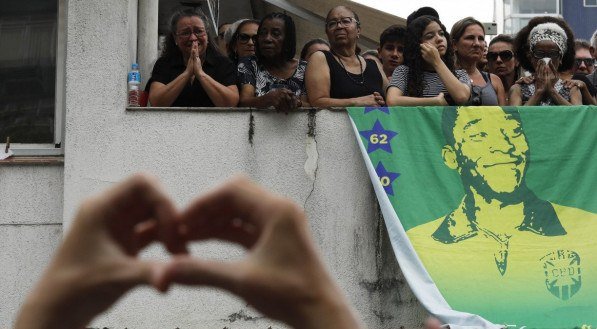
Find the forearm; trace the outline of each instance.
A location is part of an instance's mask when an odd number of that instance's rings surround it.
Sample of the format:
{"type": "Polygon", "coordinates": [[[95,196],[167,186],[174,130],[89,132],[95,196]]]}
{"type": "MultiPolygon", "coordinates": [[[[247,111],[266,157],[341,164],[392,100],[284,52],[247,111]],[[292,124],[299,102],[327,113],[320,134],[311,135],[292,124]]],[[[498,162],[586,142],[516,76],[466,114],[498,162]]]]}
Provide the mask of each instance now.
{"type": "Polygon", "coordinates": [[[241,95],[240,97],[240,101],[239,106],[247,107],[266,108],[271,106],[275,106],[275,100],[270,97],[272,96],[267,94],[262,96],[246,95],[241,95]]]}
{"type": "Polygon", "coordinates": [[[29,294],[21,308],[14,324],[14,329],[56,329],[83,328],[94,316],[84,311],[83,302],[84,296],[77,297],[77,291],[82,288],[75,279],[76,275],[72,275],[65,273],[58,275],[49,275],[50,271],[43,276],[34,290],[29,294]]]}
{"type": "Polygon", "coordinates": [[[315,99],[311,100],[311,106],[318,107],[347,107],[370,106],[379,106],[367,101],[367,97],[359,97],[353,98],[341,99],[326,97],[322,97],[315,99]]]}
{"type": "Polygon", "coordinates": [[[543,97],[543,92],[538,90],[536,90],[536,91],[529,99],[526,103],[523,104],[526,106],[534,106],[539,105],[543,97]]]}
{"type": "Polygon", "coordinates": [[[597,103],[595,99],[590,93],[586,85],[581,89],[582,102],[583,104],[592,105],[597,105],[597,103]]]}
{"type": "Polygon", "coordinates": [[[442,81],[448,92],[448,93],[457,104],[464,104],[468,102],[470,98],[471,92],[470,87],[459,80],[448,68],[442,60],[440,63],[434,67],[437,73],[442,81]]]}
{"type": "Polygon", "coordinates": [[[556,104],[564,106],[568,106],[573,105],[572,102],[571,102],[567,100],[563,97],[553,88],[551,88],[549,94],[549,96],[553,99],[556,104]]]}
{"type": "Polygon", "coordinates": [[[387,102],[388,106],[438,106],[443,104],[439,104],[436,98],[424,98],[405,96],[391,96],[393,97],[388,96],[387,102]]]}
{"type": "Polygon", "coordinates": [[[158,88],[152,88],[150,92],[149,99],[152,106],[161,107],[159,106],[166,107],[171,106],[178,97],[185,87],[189,82],[192,75],[186,71],[184,71],[174,80],[169,83],[158,88]]]}
{"type": "Polygon", "coordinates": [[[239,100],[239,96],[238,91],[234,91],[218,82],[210,76],[204,72],[202,72],[196,76],[204,90],[205,90],[208,96],[216,107],[234,107],[238,105],[239,100]]]}

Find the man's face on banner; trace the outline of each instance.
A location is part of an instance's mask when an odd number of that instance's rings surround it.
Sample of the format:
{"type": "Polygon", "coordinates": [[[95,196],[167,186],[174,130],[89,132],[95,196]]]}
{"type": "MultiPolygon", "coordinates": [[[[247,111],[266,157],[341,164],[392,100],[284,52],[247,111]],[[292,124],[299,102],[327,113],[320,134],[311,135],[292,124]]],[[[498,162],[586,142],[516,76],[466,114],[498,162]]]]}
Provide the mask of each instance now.
{"type": "Polygon", "coordinates": [[[499,107],[486,107],[482,108],[468,107],[463,107],[458,109],[456,122],[453,130],[455,141],[454,149],[457,168],[465,184],[473,187],[481,193],[488,188],[492,191],[499,194],[508,194],[516,191],[522,184],[527,164],[529,147],[519,120],[499,107]]]}

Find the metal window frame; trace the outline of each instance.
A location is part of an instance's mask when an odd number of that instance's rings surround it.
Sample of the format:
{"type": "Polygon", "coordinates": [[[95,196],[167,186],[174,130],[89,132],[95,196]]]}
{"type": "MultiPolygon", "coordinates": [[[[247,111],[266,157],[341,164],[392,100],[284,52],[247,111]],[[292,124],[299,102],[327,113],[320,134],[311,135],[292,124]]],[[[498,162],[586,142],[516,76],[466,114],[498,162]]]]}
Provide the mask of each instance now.
{"type": "MultiPolygon", "coordinates": [[[[66,50],[67,6],[67,0],[56,0],[58,3],[57,16],[56,59],[55,105],[54,118],[54,143],[39,143],[35,144],[31,143],[11,143],[10,148],[13,152],[14,156],[55,156],[64,154],[65,116],[65,92],[66,50]]],[[[6,144],[0,144],[3,149],[6,144]]]]}
{"type": "Polygon", "coordinates": [[[587,4],[587,1],[589,0],[583,0],[583,6],[586,7],[590,8],[597,7],[597,1],[595,1],[595,4],[587,4]]]}

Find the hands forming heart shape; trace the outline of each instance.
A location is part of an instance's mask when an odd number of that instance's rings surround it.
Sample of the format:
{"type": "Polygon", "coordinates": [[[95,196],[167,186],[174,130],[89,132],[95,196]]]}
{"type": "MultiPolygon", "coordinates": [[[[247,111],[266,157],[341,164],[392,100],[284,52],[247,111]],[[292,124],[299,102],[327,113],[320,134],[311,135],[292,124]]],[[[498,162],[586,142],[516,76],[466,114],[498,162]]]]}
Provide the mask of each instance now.
{"type": "Polygon", "coordinates": [[[97,315],[107,309],[129,290],[139,285],[149,285],[164,293],[172,284],[200,286],[213,286],[227,290],[241,297],[265,315],[294,327],[309,328],[361,328],[360,321],[327,271],[313,243],[303,211],[291,201],[272,194],[244,178],[234,179],[190,204],[186,210],[179,212],[164,193],[155,179],[144,175],[136,175],[82,204],[68,233],[42,277],[23,305],[15,323],[15,328],[82,328],[97,315]],[[240,244],[249,250],[245,258],[234,262],[222,262],[201,259],[188,254],[186,247],[188,243],[208,239],[218,239],[240,244]],[[166,262],[136,258],[139,252],[152,242],[161,242],[173,256],[166,262]]]}

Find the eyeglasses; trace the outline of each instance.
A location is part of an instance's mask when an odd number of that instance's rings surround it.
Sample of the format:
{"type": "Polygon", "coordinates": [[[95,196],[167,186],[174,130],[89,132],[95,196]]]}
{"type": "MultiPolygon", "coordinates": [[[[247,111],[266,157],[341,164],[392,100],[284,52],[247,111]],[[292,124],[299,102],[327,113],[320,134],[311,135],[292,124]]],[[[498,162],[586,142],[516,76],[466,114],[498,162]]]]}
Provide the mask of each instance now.
{"type": "Polygon", "coordinates": [[[506,51],[496,52],[488,52],[486,56],[487,60],[490,61],[496,61],[498,57],[502,59],[501,60],[505,62],[511,60],[513,57],[513,52],[509,50],[504,50],[506,51]]]}
{"type": "Polygon", "coordinates": [[[218,39],[223,40],[225,35],[225,31],[221,31],[223,32],[219,32],[218,35],[218,39]]]}
{"type": "Polygon", "coordinates": [[[351,17],[343,17],[336,20],[331,20],[327,21],[325,25],[328,30],[334,29],[335,28],[341,24],[342,26],[346,27],[351,25],[353,21],[357,23],[357,26],[359,23],[355,18],[351,17]]]}
{"type": "Polygon", "coordinates": [[[590,67],[594,65],[595,63],[595,59],[593,58],[579,58],[575,59],[575,65],[578,67],[580,67],[584,61],[585,66],[590,67]]]}
{"type": "Polygon", "coordinates": [[[179,37],[186,38],[190,38],[192,34],[196,35],[197,37],[201,37],[206,35],[206,31],[202,29],[195,29],[193,30],[184,30],[176,34],[179,37]]]}
{"type": "Polygon", "coordinates": [[[238,39],[241,44],[245,44],[249,42],[249,40],[253,40],[251,41],[255,44],[257,41],[258,36],[256,35],[250,35],[243,33],[242,33],[238,35],[238,39]]]}
{"type": "Polygon", "coordinates": [[[545,51],[534,51],[533,49],[532,54],[535,59],[550,58],[551,60],[555,60],[559,58],[561,56],[559,51],[543,52],[545,51]]]}

